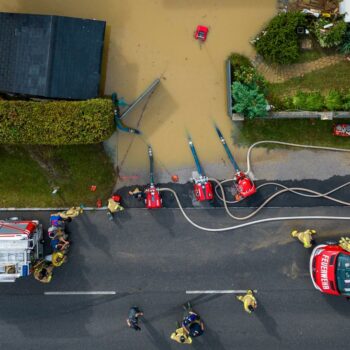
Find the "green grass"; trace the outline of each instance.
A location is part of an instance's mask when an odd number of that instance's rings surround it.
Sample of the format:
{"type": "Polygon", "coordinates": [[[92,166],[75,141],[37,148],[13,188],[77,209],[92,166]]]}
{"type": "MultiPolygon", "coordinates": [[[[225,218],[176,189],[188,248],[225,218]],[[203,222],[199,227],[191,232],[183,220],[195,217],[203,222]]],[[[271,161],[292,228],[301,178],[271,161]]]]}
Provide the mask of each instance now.
{"type": "Polygon", "coordinates": [[[98,198],[105,199],[111,194],[115,180],[115,174],[111,163],[104,151],[102,145],[69,146],[62,146],[58,147],[50,146],[31,147],[27,146],[20,147],[16,146],[0,146],[0,153],[1,164],[0,171],[0,207],[38,207],[84,205],[95,205],[98,198]],[[60,188],[56,195],[51,194],[54,185],[60,188]],[[91,192],[89,188],[92,184],[97,186],[96,192],[91,192]]]}
{"type": "MultiPolygon", "coordinates": [[[[251,145],[252,143],[263,140],[272,140],[311,145],[318,145],[343,148],[350,148],[350,138],[336,137],[332,134],[333,125],[336,123],[346,123],[350,120],[323,121],[316,119],[293,119],[279,120],[275,119],[269,120],[266,119],[262,120],[257,119],[253,120],[246,120],[241,123],[235,123],[235,127],[233,133],[233,140],[235,144],[245,146],[251,145]]],[[[268,147],[273,148],[282,146],[265,145],[262,147],[268,147]]]]}
{"type": "Polygon", "coordinates": [[[321,50],[304,50],[302,51],[301,51],[300,55],[296,63],[304,63],[317,60],[330,54],[325,51],[321,50]]]}
{"type": "Polygon", "coordinates": [[[272,98],[284,96],[293,95],[299,90],[308,91],[314,91],[327,92],[331,89],[337,89],[341,90],[350,88],[350,62],[344,60],[344,61],[306,74],[302,77],[293,78],[281,83],[268,83],[269,93],[272,98]]]}

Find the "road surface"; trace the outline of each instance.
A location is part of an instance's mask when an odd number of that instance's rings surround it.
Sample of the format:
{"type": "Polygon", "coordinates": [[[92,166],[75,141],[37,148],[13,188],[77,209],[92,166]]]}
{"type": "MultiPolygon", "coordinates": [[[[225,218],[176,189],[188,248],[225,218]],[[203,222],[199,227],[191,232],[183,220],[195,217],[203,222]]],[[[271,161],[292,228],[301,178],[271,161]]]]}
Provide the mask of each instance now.
{"type": "MultiPolygon", "coordinates": [[[[347,231],[350,223],[342,221],[279,222],[253,226],[244,229],[222,233],[211,233],[200,231],[190,226],[175,208],[150,211],[140,209],[131,209],[121,213],[114,223],[108,221],[105,212],[87,212],[70,224],[71,238],[73,242],[68,263],[55,270],[54,279],[50,285],[40,284],[31,277],[20,280],[13,284],[0,284],[0,344],[3,349],[114,349],[157,349],[162,350],[175,349],[181,346],[170,340],[169,336],[182,316],[182,304],[190,300],[206,324],[205,334],[192,343],[193,349],[309,349],[314,346],[320,349],[335,349],[346,348],[348,344],[347,336],[350,306],[343,298],[329,297],[321,294],[313,288],[308,272],[309,251],[289,236],[291,228],[315,227],[318,231],[318,240],[338,237],[347,231]],[[255,314],[249,316],[232,294],[185,294],[191,291],[240,290],[249,288],[257,290],[258,308],[255,314]],[[135,332],[127,328],[125,321],[128,310],[131,305],[139,305],[145,313],[141,332],[135,332]],[[109,292],[105,295],[79,295],[80,292],[109,292]],[[76,292],[76,295],[62,295],[61,292],[76,292]]],[[[349,208],[324,207],[320,208],[302,208],[266,209],[261,217],[288,215],[349,215],[349,208]]],[[[233,223],[224,214],[223,209],[190,209],[189,214],[204,225],[222,227],[233,223]]],[[[47,224],[48,212],[32,213],[19,213],[24,218],[39,218],[47,224]]],[[[9,217],[9,213],[2,213],[1,218],[9,217]]],[[[239,209],[243,215],[248,209],[239,209]]]]}

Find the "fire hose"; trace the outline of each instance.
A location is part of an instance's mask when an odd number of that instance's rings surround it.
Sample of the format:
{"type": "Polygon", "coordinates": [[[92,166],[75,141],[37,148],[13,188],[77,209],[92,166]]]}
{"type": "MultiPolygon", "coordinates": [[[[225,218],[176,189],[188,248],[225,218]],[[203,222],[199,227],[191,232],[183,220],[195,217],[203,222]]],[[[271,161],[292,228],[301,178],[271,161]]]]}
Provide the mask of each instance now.
{"type": "Polygon", "coordinates": [[[268,222],[280,221],[291,220],[350,220],[350,217],[325,216],[300,216],[280,217],[276,217],[256,220],[232,226],[221,228],[210,228],[201,226],[193,221],[186,213],[175,191],[169,188],[160,188],[159,191],[165,191],[169,192],[173,194],[181,212],[185,218],[190,224],[199,229],[204,231],[211,232],[223,232],[237,229],[257,224],[268,222]]]}
{"type": "MultiPolygon", "coordinates": [[[[216,183],[215,191],[217,195],[223,202],[225,210],[230,217],[240,221],[249,219],[253,217],[273,199],[283,193],[288,192],[307,197],[324,198],[346,206],[350,206],[350,202],[343,201],[330,196],[329,194],[333,193],[344,187],[348,186],[350,182],[348,182],[325,193],[321,193],[313,190],[299,187],[293,187],[289,188],[280,184],[271,182],[260,185],[258,188],[269,185],[272,185],[282,187],[282,189],[272,195],[266,200],[255,210],[251,213],[243,217],[238,217],[232,214],[228,208],[227,203],[237,203],[235,202],[230,202],[226,200],[224,189],[222,184],[235,179],[228,179],[221,182],[216,179],[210,178],[209,180],[216,183]],[[217,187],[219,187],[221,192],[221,197],[217,191],[217,187]]],[[[290,220],[341,220],[350,220],[350,217],[322,216],[300,216],[280,217],[276,217],[257,220],[224,228],[209,228],[198,225],[187,215],[175,191],[169,188],[162,188],[158,191],[167,191],[172,193],[178,205],[180,210],[187,221],[195,227],[201,230],[212,232],[222,232],[237,229],[256,224],[267,222],[290,220]]],[[[259,141],[250,146],[247,153],[247,169],[246,173],[251,172],[251,164],[250,159],[251,153],[254,147],[262,143],[281,144],[296,147],[318,149],[345,152],[350,152],[350,150],[330,147],[313,146],[274,141],[259,141]]]]}

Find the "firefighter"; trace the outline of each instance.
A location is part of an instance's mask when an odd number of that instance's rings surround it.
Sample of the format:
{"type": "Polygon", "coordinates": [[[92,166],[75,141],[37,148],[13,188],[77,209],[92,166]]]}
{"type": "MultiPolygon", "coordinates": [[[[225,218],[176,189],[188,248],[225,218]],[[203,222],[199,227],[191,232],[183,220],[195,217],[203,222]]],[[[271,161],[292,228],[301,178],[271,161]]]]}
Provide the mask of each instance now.
{"type": "Polygon", "coordinates": [[[348,237],[341,237],[341,239],[339,241],[339,246],[345,250],[349,252],[350,252],[350,238],[348,237]]]}
{"type": "Polygon", "coordinates": [[[47,283],[51,282],[52,278],[52,273],[54,266],[51,264],[44,263],[46,262],[42,260],[37,263],[34,269],[34,278],[39,281],[43,283],[47,283]]]}
{"type": "Polygon", "coordinates": [[[121,198],[121,196],[117,195],[113,195],[112,197],[108,199],[108,207],[107,205],[108,210],[107,215],[109,219],[110,220],[112,221],[114,217],[114,214],[119,211],[123,211],[124,209],[122,205],[120,204],[121,198]]]}
{"type": "Polygon", "coordinates": [[[56,239],[62,238],[66,240],[68,239],[68,236],[62,228],[53,226],[50,226],[48,230],[48,236],[51,240],[56,239]]]}
{"type": "Polygon", "coordinates": [[[312,229],[308,229],[302,232],[298,232],[297,230],[293,230],[291,233],[291,236],[298,239],[302,244],[303,242],[304,248],[311,248],[314,243],[314,240],[312,236],[316,234],[316,231],[312,229]]]}
{"type": "Polygon", "coordinates": [[[243,303],[244,309],[247,313],[252,314],[250,313],[254,312],[257,307],[257,302],[252,290],[248,290],[246,294],[243,296],[237,296],[237,299],[243,303]]]}
{"type": "Polygon", "coordinates": [[[187,314],[183,319],[182,323],[182,327],[185,333],[190,336],[192,337],[196,337],[201,336],[204,332],[204,324],[200,317],[197,313],[193,311],[191,304],[188,301],[187,305],[183,306],[187,314]]]}
{"type": "Polygon", "coordinates": [[[128,192],[129,195],[134,197],[136,199],[140,201],[144,199],[144,196],[145,198],[144,192],[137,187],[133,190],[128,192]]]}
{"type": "Polygon", "coordinates": [[[190,344],[192,343],[192,339],[187,333],[183,327],[179,327],[181,328],[177,328],[174,333],[171,334],[170,338],[175,341],[179,343],[186,344],[190,344]]]}
{"type": "Polygon", "coordinates": [[[67,210],[68,211],[60,212],[57,214],[64,220],[71,219],[76,217],[83,213],[83,209],[80,207],[72,207],[67,210]]]}
{"type": "Polygon", "coordinates": [[[58,267],[60,266],[67,261],[67,257],[64,253],[60,252],[53,252],[52,254],[45,256],[45,261],[51,262],[54,267],[58,267]]]}

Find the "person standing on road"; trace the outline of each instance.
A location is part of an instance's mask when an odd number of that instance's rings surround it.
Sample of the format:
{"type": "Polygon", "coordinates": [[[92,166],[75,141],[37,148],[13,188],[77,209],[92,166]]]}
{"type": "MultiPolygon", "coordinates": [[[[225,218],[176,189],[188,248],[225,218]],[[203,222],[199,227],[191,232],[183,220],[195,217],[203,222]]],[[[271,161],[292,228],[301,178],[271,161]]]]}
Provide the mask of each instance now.
{"type": "Polygon", "coordinates": [[[237,299],[243,303],[244,309],[247,313],[252,314],[250,313],[254,312],[257,307],[257,302],[252,290],[248,290],[246,294],[241,296],[237,296],[237,299]]]}
{"type": "Polygon", "coordinates": [[[144,315],[144,313],[136,306],[134,306],[129,309],[128,319],[126,321],[128,326],[136,331],[140,331],[141,329],[138,324],[139,318],[140,317],[144,315]]]}
{"type": "Polygon", "coordinates": [[[41,261],[37,263],[37,264],[34,268],[34,278],[39,281],[43,283],[47,283],[51,282],[52,278],[52,273],[54,266],[50,264],[45,263],[44,261],[41,261]]]}
{"type": "Polygon", "coordinates": [[[187,334],[191,337],[197,337],[202,335],[204,331],[204,324],[201,319],[199,315],[195,312],[194,312],[190,303],[188,301],[187,305],[183,306],[186,312],[187,313],[182,322],[182,327],[186,333],[187,334]]]}
{"type": "Polygon", "coordinates": [[[186,330],[182,327],[178,328],[177,328],[174,333],[171,334],[170,338],[175,341],[179,343],[186,344],[191,344],[192,342],[192,338],[187,334],[186,330]]]}
{"type": "Polygon", "coordinates": [[[83,209],[80,207],[72,207],[67,210],[63,212],[59,212],[58,214],[61,218],[65,220],[70,219],[72,219],[78,216],[83,213],[83,209]]]}
{"type": "Polygon", "coordinates": [[[45,261],[51,262],[54,267],[58,267],[60,266],[67,261],[67,257],[64,253],[60,252],[53,252],[52,254],[45,256],[45,261]]]}
{"type": "Polygon", "coordinates": [[[304,246],[304,248],[311,248],[315,242],[312,236],[316,234],[316,231],[312,229],[308,229],[302,232],[298,232],[297,230],[293,230],[291,233],[291,236],[298,239],[304,246]]]}

